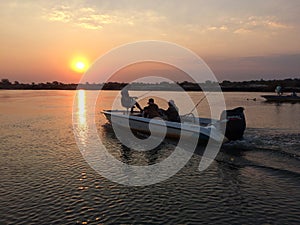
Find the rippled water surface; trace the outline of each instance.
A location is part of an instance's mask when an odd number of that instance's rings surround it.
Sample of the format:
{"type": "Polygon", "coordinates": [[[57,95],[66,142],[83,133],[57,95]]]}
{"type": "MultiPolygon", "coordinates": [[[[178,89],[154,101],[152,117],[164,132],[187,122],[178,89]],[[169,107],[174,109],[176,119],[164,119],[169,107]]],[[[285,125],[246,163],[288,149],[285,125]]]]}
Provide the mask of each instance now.
{"type": "MultiPolygon", "coordinates": [[[[128,187],[111,182],[94,171],[84,159],[75,142],[72,123],[72,108],[75,91],[1,91],[0,92],[0,131],[1,135],[0,164],[1,173],[0,180],[0,224],[209,224],[298,224],[300,219],[300,104],[274,104],[266,103],[259,97],[261,93],[225,93],[227,108],[244,106],[247,120],[247,128],[244,140],[224,144],[217,157],[206,171],[199,173],[198,168],[201,156],[195,153],[188,164],[174,176],[164,182],[144,187],[128,187]],[[257,102],[246,99],[257,98],[257,102]]],[[[169,156],[174,149],[174,144],[167,142],[163,143],[153,151],[137,153],[123,146],[116,138],[111,128],[100,111],[109,108],[117,92],[105,91],[96,105],[96,124],[98,133],[109,152],[116,158],[129,164],[154,164],[169,156]]],[[[198,113],[203,116],[209,117],[208,105],[204,102],[199,106],[198,113]]],[[[84,111],[78,113],[78,124],[85,124],[84,111]]],[[[196,103],[204,94],[201,93],[189,93],[196,103]]],[[[182,113],[190,111],[179,104],[182,113]]],[[[173,98],[180,98],[180,93],[172,93],[173,98]]],[[[165,102],[158,102],[161,106],[166,107],[165,102]]],[[[146,98],[140,103],[145,106],[146,98]]]]}

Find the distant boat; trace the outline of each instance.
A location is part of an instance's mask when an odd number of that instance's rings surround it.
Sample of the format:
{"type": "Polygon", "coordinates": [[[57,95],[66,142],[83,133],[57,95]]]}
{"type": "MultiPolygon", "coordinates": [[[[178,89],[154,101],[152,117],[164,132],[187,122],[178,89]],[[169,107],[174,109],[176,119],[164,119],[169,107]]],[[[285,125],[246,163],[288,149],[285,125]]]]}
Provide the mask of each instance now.
{"type": "MultiPolygon", "coordinates": [[[[166,125],[167,129],[166,137],[171,138],[180,138],[181,130],[184,130],[185,135],[192,136],[198,136],[200,142],[206,141],[210,138],[215,141],[219,142],[225,140],[237,140],[242,138],[244,131],[246,127],[246,123],[242,106],[232,110],[226,110],[226,114],[221,113],[225,118],[221,120],[217,120],[206,118],[193,117],[189,117],[181,116],[181,122],[173,122],[160,119],[153,118],[151,122],[153,129],[153,134],[160,135],[162,131],[161,127],[166,125]],[[219,123],[223,123],[221,122],[226,122],[226,126],[225,137],[223,136],[224,132],[221,132],[219,123]]],[[[124,110],[105,110],[102,112],[111,123],[113,117],[114,124],[122,128],[128,126],[126,122],[129,118],[130,130],[137,131],[143,133],[149,133],[149,123],[151,119],[145,118],[139,112],[130,113],[124,110]]]]}
{"type": "Polygon", "coordinates": [[[300,96],[284,95],[262,95],[260,96],[266,99],[266,101],[273,102],[300,102],[300,96]]]}

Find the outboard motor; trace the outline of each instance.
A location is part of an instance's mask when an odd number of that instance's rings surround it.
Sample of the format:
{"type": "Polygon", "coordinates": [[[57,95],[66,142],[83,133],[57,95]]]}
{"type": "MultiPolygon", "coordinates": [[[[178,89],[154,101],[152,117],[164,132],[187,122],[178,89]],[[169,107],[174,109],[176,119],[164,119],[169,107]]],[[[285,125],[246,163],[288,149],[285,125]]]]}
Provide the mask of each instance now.
{"type": "Polygon", "coordinates": [[[238,107],[231,110],[224,110],[221,115],[221,121],[224,120],[226,120],[226,127],[225,136],[230,140],[237,140],[242,138],[245,130],[246,128],[246,122],[245,118],[244,113],[243,114],[244,108],[242,107],[238,107]]]}

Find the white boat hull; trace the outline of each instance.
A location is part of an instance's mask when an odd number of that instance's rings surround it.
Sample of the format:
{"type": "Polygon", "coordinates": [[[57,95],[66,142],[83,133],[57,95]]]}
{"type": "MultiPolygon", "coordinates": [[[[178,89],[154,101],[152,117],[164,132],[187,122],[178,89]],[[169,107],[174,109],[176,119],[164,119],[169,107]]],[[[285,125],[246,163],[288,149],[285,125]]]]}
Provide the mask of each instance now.
{"type": "Polygon", "coordinates": [[[149,123],[151,123],[151,135],[158,136],[162,135],[163,128],[167,127],[166,137],[171,138],[177,139],[181,137],[188,138],[184,139],[199,137],[199,141],[206,141],[210,138],[216,141],[223,141],[224,137],[221,132],[219,132],[215,126],[209,124],[212,120],[204,118],[197,118],[202,125],[186,122],[180,123],[162,120],[161,118],[155,119],[144,118],[137,114],[131,114],[125,111],[113,110],[107,110],[102,112],[111,123],[113,118],[113,125],[122,128],[128,127],[128,121],[131,130],[136,131],[143,133],[150,134],[149,123]]]}

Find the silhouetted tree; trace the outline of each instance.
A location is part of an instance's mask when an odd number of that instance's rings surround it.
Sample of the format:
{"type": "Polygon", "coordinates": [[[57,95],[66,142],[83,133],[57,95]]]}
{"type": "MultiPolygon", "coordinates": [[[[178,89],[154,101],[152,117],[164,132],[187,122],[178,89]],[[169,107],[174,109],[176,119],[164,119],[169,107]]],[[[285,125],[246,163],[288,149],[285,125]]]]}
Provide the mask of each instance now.
{"type": "Polygon", "coordinates": [[[11,81],[10,83],[9,79],[3,78],[5,79],[1,79],[1,84],[6,85],[11,85],[11,81]]]}

